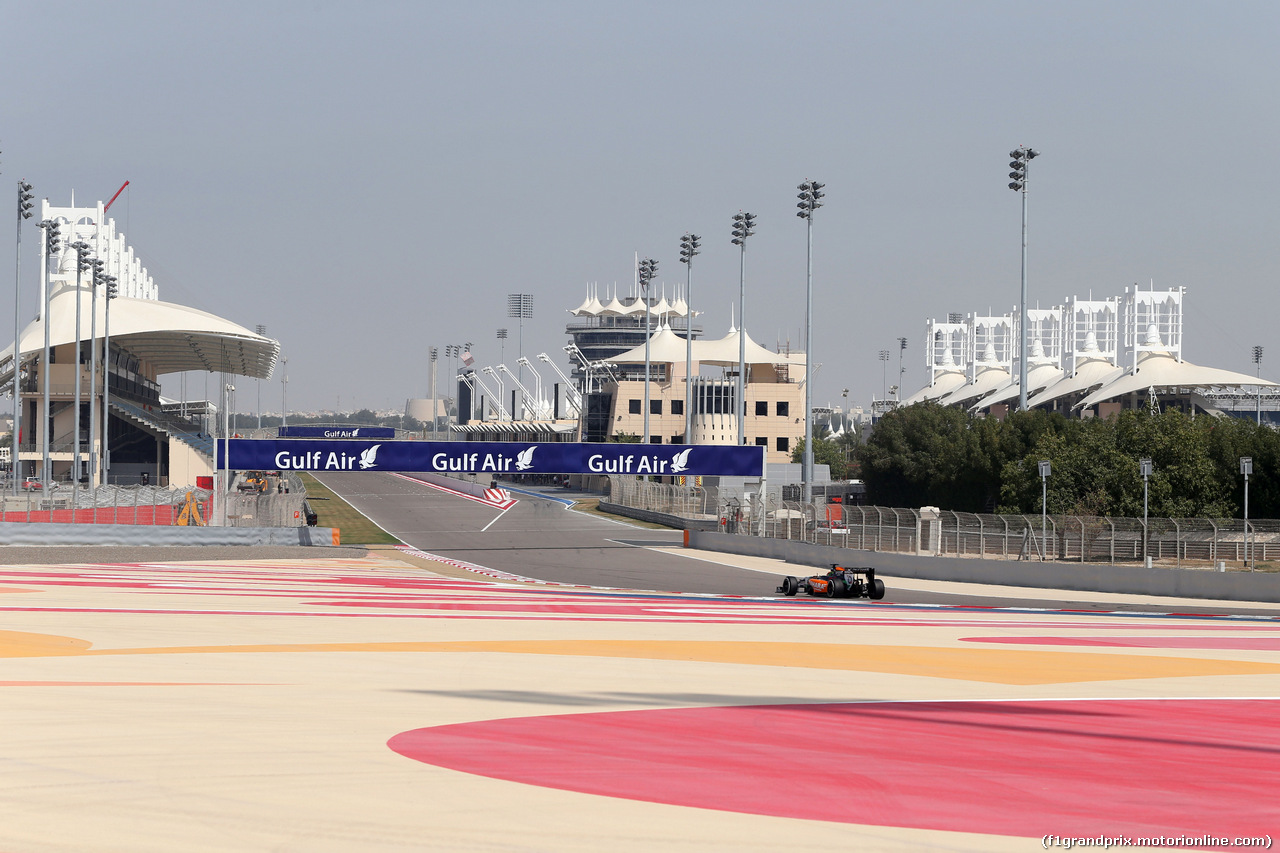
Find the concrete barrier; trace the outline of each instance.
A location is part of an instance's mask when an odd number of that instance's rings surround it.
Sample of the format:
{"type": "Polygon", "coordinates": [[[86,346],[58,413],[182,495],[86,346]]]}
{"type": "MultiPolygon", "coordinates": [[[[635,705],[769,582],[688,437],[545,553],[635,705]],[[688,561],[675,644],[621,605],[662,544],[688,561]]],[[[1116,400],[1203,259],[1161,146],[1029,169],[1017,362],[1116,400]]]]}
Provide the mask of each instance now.
{"type": "Polygon", "coordinates": [[[679,529],[714,531],[719,527],[718,519],[692,519],[680,516],[616,504],[601,500],[597,506],[601,512],[659,524],[679,529]]]}
{"type": "Polygon", "coordinates": [[[687,535],[688,547],[734,554],[769,557],[807,567],[827,568],[833,563],[849,566],[871,565],[888,576],[1040,588],[1242,601],[1280,602],[1280,574],[1200,570],[1089,563],[1070,563],[934,557],[869,551],[783,540],[692,530],[687,535]]]}
{"type": "Polygon", "coordinates": [[[151,525],[113,525],[0,522],[0,545],[30,546],[37,545],[131,545],[145,546],[166,545],[307,545],[332,546],[340,544],[339,530],[332,528],[302,527],[276,528],[155,526],[151,525]]]}

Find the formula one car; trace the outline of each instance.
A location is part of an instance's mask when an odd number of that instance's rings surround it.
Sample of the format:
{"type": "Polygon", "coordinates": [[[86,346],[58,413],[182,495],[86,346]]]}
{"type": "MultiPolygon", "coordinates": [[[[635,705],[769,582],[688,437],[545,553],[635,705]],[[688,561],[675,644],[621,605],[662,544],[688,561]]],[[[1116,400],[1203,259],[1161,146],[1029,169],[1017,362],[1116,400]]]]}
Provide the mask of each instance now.
{"type": "Polygon", "coordinates": [[[789,597],[801,592],[814,596],[858,598],[883,599],[885,592],[885,586],[882,580],[875,578],[875,569],[870,567],[844,567],[833,563],[830,570],[824,575],[801,578],[790,576],[784,578],[782,583],[775,591],[789,597]]]}

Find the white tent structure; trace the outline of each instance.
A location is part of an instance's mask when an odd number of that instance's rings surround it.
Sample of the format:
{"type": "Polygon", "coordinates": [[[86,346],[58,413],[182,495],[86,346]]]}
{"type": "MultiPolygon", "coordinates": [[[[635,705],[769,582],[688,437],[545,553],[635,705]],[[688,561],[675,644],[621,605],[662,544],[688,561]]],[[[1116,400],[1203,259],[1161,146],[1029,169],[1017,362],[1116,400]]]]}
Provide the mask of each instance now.
{"type": "Polygon", "coordinates": [[[909,405],[921,402],[938,400],[966,383],[968,379],[967,367],[969,355],[970,325],[966,322],[942,322],[931,318],[926,324],[926,336],[924,350],[927,368],[930,373],[930,381],[928,385],[903,400],[901,405],[909,405]]]}
{"type": "Polygon", "coordinates": [[[1224,389],[1239,389],[1245,387],[1277,387],[1277,383],[1244,374],[1217,368],[1205,367],[1179,360],[1170,352],[1147,352],[1142,354],[1137,366],[1119,371],[1108,382],[1076,404],[1075,409],[1086,409],[1099,403],[1118,399],[1133,393],[1176,395],[1182,393],[1194,393],[1200,395],[1224,389]]]}

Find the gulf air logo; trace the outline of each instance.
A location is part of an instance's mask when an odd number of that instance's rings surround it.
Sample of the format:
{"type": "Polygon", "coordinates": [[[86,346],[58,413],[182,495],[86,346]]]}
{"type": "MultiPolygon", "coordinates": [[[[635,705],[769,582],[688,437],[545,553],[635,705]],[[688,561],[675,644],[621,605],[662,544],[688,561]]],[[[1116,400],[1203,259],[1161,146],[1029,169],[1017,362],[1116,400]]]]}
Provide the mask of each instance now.
{"type": "Polygon", "coordinates": [[[522,471],[533,467],[532,457],[534,452],[537,448],[536,444],[517,454],[516,461],[516,469],[522,471]]]}
{"type": "Polygon", "coordinates": [[[382,445],[378,444],[361,451],[359,465],[362,470],[371,468],[375,466],[377,453],[382,445]]]}

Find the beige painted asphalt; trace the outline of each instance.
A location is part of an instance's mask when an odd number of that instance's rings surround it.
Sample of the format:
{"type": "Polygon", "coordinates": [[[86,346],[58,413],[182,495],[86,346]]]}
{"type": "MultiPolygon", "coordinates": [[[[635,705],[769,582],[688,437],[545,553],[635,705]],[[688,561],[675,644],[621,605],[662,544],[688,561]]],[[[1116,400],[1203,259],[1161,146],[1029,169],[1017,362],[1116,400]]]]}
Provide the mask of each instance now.
{"type": "MultiPolygon", "coordinates": [[[[476,776],[406,759],[385,745],[397,732],[452,723],[560,713],[711,705],[878,700],[1280,696],[1280,652],[1126,649],[1121,654],[1171,668],[1163,677],[1090,677],[1090,661],[1104,668],[1113,651],[1045,652],[1008,682],[905,671],[848,670],[706,659],[695,652],[703,644],[799,643],[963,650],[980,670],[990,649],[961,641],[967,636],[1064,632],[1085,637],[1113,632],[1118,617],[1050,614],[1040,629],[1027,614],[861,608],[848,624],[769,624],[770,605],[735,602],[734,616],[758,613],[762,621],[696,621],[719,605],[710,598],[667,599],[670,610],[630,619],[549,614],[529,604],[529,584],[505,586],[461,568],[382,549],[362,556],[100,566],[7,565],[0,574],[0,681],[4,718],[0,733],[0,852],[56,851],[667,850],[1031,850],[1040,840],[750,815],[582,794],[476,776]],[[522,653],[520,643],[690,644],[689,659],[522,653]],[[421,644],[507,641],[515,651],[431,651],[421,644]],[[424,593],[434,604],[463,610],[420,610],[424,593]],[[435,584],[426,593],[401,589],[404,584],[435,584]]],[[[795,572],[772,561],[685,552],[693,572],[701,561],[722,561],[776,575],[795,572]]],[[[1148,618],[1143,624],[1180,636],[1197,634],[1199,623],[1148,618]]]]}

